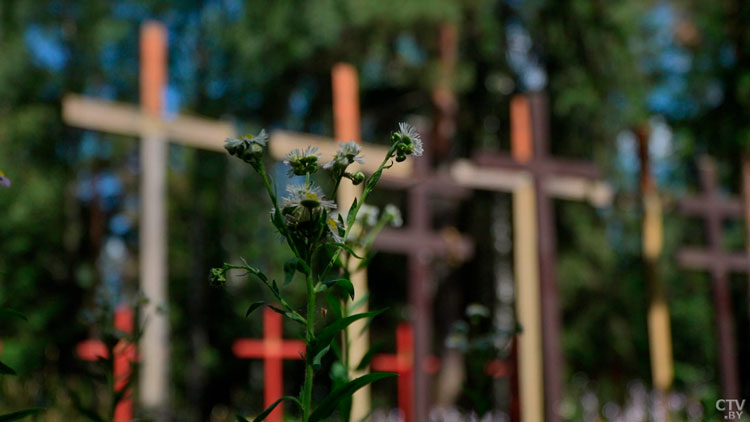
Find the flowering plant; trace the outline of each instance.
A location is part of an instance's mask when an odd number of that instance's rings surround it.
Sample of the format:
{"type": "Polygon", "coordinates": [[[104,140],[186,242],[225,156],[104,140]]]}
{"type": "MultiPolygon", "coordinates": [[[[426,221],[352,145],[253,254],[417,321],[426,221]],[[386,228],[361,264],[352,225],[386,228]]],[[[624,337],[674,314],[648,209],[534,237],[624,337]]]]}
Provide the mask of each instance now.
{"type": "MultiPolygon", "coordinates": [[[[359,145],[352,141],[340,144],[340,148],[331,160],[322,165],[317,148],[295,149],[288,154],[284,162],[290,167],[289,176],[305,176],[304,184],[289,184],[284,195],[280,197],[265,167],[264,156],[269,137],[264,130],[255,136],[249,135],[236,139],[227,139],[225,147],[230,154],[246,162],[258,173],[272,202],[271,221],[294,256],[284,264],[285,282],[281,287],[259,269],[244,262],[240,265],[226,263],[220,268],[212,269],[209,279],[212,285],[224,285],[229,270],[242,270],[257,279],[268,288],[276,299],[276,303],[261,301],[251,304],[246,315],[261,307],[266,306],[305,327],[305,379],[299,397],[287,396],[281,398],[252,420],[261,422],[283,401],[293,402],[299,407],[303,422],[314,422],[326,419],[338,408],[344,419],[348,419],[346,404],[357,390],[370,383],[396,375],[391,373],[370,373],[352,380],[335,381],[332,391],[318,403],[312,404],[312,393],[315,373],[321,368],[321,361],[330,350],[335,351],[339,361],[343,360],[337,339],[346,328],[355,321],[374,317],[382,311],[356,313],[350,315],[346,312],[338,313],[337,318],[327,324],[323,315],[316,312],[316,300],[318,295],[325,292],[337,299],[354,298],[355,291],[349,276],[349,259],[362,259],[351,246],[355,240],[361,246],[372,244],[373,236],[384,226],[401,220],[393,209],[388,209],[383,218],[369,217],[366,223],[372,223],[366,235],[358,215],[369,216],[373,211],[364,204],[384,171],[393,165],[393,161],[402,162],[410,155],[420,156],[423,150],[421,138],[416,130],[408,124],[401,123],[398,130],[391,135],[391,145],[376,171],[367,179],[362,171],[349,172],[350,165],[364,162],[359,145]],[[346,215],[339,212],[333,199],[343,179],[349,179],[355,185],[363,184],[362,197],[353,201],[346,215]],[[283,298],[282,288],[292,282],[296,274],[304,276],[306,292],[306,313],[301,313],[283,298]],[[313,180],[313,175],[322,169],[329,172],[333,182],[332,192],[328,195],[313,180]]],[[[248,421],[239,415],[237,420],[248,421]]]]}

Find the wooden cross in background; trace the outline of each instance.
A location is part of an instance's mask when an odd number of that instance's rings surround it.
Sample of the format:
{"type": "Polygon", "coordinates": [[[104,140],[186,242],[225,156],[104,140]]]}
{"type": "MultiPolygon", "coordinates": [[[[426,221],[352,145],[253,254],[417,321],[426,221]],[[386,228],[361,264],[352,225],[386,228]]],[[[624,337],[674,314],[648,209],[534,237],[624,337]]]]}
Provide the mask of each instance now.
{"type": "MultiPolygon", "coordinates": [[[[397,381],[397,387],[398,407],[401,412],[403,422],[415,422],[413,409],[414,403],[414,332],[410,323],[401,323],[397,326],[396,335],[396,354],[377,354],[372,358],[371,366],[373,370],[393,372],[399,374],[397,381]]],[[[440,364],[439,359],[434,356],[430,356],[424,363],[423,368],[425,373],[433,375],[438,371],[440,364]]]]}
{"type": "Polygon", "coordinates": [[[405,179],[396,178],[391,175],[383,177],[385,187],[405,189],[407,193],[407,212],[406,221],[408,225],[400,229],[384,229],[375,240],[374,247],[380,251],[406,255],[408,259],[408,294],[410,310],[410,319],[414,326],[415,339],[414,344],[414,395],[413,415],[406,415],[407,420],[423,421],[428,420],[432,393],[430,377],[423,369],[432,352],[432,310],[434,285],[432,272],[433,260],[441,258],[463,262],[472,256],[474,252],[473,241],[454,230],[434,231],[432,227],[432,215],[430,198],[436,195],[458,198],[467,196],[471,191],[454,182],[449,175],[430,171],[431,134],[424,129],[424,125],[416,124],[417,129],[421,132],[425,151],[423,156],[413,158],[413,174],[405,179]]]}
{"type": "MultiPolygon", "coordinates": [[[[305,346],[304,340],[283,340],[282,316],[272,310],[265,308],[263,314],[263,339],[239,339],[234,342],[232,349],[236,357],[244,359],[264,359],[264,408],[268,408],[277,400],[283,396],[283,360],[304,360],[305,346]]],[[[266,419],[267,422],[283,422],[283,405],[278,405],[266,419]]]]}
{"type": "Polygon", "coordinates": [[[562,392],[562,359],[560,347],[560,320],[555,271],[555,236],[553,198],[577,200],[587,199],[596,205],[604,205],[610,201],[611,193],[606,185],[600,181],[600,171],[591,164],[552,159],[548,155],[548,123],[546,97],[539,93],[514,97],[511,103],[511,128],[512,156],[507,156],[481,151],[474,155],[474,161],[479,164],[478,168],[467,162],[459,162],[452,172],[459,182],[479,189],[513,192],[514,238],[514,252],[517,306],[517,318],[524,330],[519,336],[519,382],[521,405],[521,417],[523,421],[542,421],[541,409],[546,409],[546,421],[554,422],[560,421],[559,408],[562,392]],[[541,404],[546,397],[546,407],[541,404]]]}
{"type": "Polygon", "coordinates": [[[644,126],[635,128],[634,133],[638,140],[640,165],[640,181],[642,208],[642,254],[644,266],[644,276],[646,284],[649,306],[647,318],[648,322],[649,347],[652,381],[657,393],[655,405],[663,414],[668,415],[668,393],[672,385],[674,374],[671,328],[668,304],[659,266],[659,261],[663,248],[663,222],[662,201],[658,191],[657,184],[652,174],[648,132],[644,126]]]}
{"type": "Polygon", "coordinates": [[[678,263],[685,268],[699,270],[706,270],[711,273],[716,329],[717,329],[719,362],[722,396],[728,399],[740,399],[739,375],[737,360],[737,350],[735,338],[731,296],[728,277],[731,272],[748,273],[748,256],[743,252],[726,252],[722,244],[723,231],[722,227],[723,221],[729,217],[741,217],[743,213],[742,199],[736,198],[727,198],[720,194],[715,162],[707,157],[703,157],[699,163],[700,178],[703,192],[700,196],[682,199],[679,203],[680,210],[683,214],[705,218],[708,249],[681,248],[677,256],[678,263]]]}
{"type": "Polygon", "coordinates": [[[167,140],[190,146],[224,152],[223,139],[234,136],[235,132],[231,124],[182,115],[168,121],[163,118],[163,98],[167,77],[167,38],[165,26],[156,22],[147,22],[141,28],[141,68],[140,91],[142,108],[134,106],[72,95],[66,96],[63,101],[63,118],[70,126],[128,136],[141,137],[140,152],[142,174],[140,192],[141,219],[139,229],[140,289],[149,301],[142,309],[141,320],[145,321],[144,332],[140,342],[141,360],[139,392],[141,404],[148,410],[153,411],[158,421],[167,420],[169,411],[169,327],[166,313],[157,309],[168,306],[166,235],[166,190],[167,140]]]}
{"type": "MultiPolygon", "coordinates": [[[[113,370],[114,384],[114,393],[118,393],[128,387],[128,392],[123,394],[122,398],[115,408],[114,418],[113,422],[130,422],[133,416],[132,395],[132,388],[129,387],[133,364],[136,360],[136,350],[135,345],[121,340],[114,348],[114,366],[113,370]]],[[[96,361],[102,358],[109,358],[109,351],[106,345],[98,340],[87,340],[77,344],[76,351],[79,358],[86,361],[96,361]]],[[[122,306],[115,311],[114,324],[115,329],[128,334],[133,334],[134,320],[132,309],[122,306]]]]}

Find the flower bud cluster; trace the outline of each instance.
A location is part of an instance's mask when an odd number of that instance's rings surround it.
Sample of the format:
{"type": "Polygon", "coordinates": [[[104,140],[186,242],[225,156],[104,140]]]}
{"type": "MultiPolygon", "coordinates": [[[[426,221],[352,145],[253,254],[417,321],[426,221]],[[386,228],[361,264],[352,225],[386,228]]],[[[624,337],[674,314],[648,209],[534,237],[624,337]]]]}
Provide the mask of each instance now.
{"type": "Polygon", "coordinates": [[[288,155],[284,163],[290,166],[289,175],[304,176],[307,174],[312,174],[316,172],[318,168],[321,155],[317,152],[319,148],[315,147],[309,146],[303,150],[297,149],[292,150],[288,155]]]}
{"type": "Polygon", "coordinates": [[[420,135],[413,126],[403,122],[399,124],[399,131],[392,134],[391,139],[392,143],[397,145],[396,150],[396,161],[401,162],[405,160],[408,155],[421,156],[423,153],[423,145],[420,135]]]}
{"type": "Polygon", "coordinates": [[[240,138],[227,138],[225,142],[225,148],[229,154],[235,156],[252,165],[257,171],[262,160],[264,149],[268,143],[269,137],[265,130],[261,130],[258,135],[245,135],[240,138]]]}

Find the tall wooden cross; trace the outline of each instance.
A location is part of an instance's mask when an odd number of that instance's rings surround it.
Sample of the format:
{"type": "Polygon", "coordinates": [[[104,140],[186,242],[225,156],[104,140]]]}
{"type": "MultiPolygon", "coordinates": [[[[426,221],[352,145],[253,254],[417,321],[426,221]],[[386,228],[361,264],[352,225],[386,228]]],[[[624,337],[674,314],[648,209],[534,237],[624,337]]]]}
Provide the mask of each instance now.
{"type": "Polygon", "coordinates": [[[414,160],[412,175],[406,179],[394,178],[392,174],[383,179],[384,185],[407,190],[407,226],[400,229],[384,229],[374,242],[374,247],[380,251],[406,255],[408,259],[408,295],[410,308],[410,318],[414,328],[414,398],[413,415],[407,415],[406,419],[418,421],[428,420],[432,393],[430,378],[424,367],[432,352],[432,300],[434,288],[432,269],[434,259],[449,258],[462,262],[472,256],[474,252],[473,240],[454,232],[436,232],[432,227],[432,216],[430,198],[436,195],[458,198],[467,196],[470,191],[456,183],[448,175],[431,171],[430,162],[431,134],[424,129],[424,125],[416,124],[422,135],[425,153],[414,160]]]}
{"type": "Polygon", "coordinates": [[[140,288],[149,301],[142,311],[141,320],[145,322],[143,335],[139,345],[141,362],[139,393],[141,404],[148,410],[153,411],[159,422],[168,419],[169,403],[169,326],[165,310],[168,303],[166,245],[166,166],[167,140],[189,146],[224,152],[223,139],[234,136],[235,132],[231,124],[182,115],[168,121],[163,118],[163,98],[167,75],[167,44],[165,27],[161,23],[147,22],[141,28],[141,76],[140,85],[141,107],[70,95],[63,99],[63,117],[66,123],[76,127],[141,138],[140,152],[142,173],[140,193],[141,219],[139,228],[140,288]]]}
{"type": "MultiPolygon", "coordinates": [[[[232,349],[235,356],[244,359],[264,359],[264,408],[268,408],[277,400],[283,396],[283,359],[304,360],[305,346],[304,340],[284,340],[282,336],[282,315],[266,308],[263,313],[263,339],[239,339],[234,342],[232,349]]],[[[266,419],[267,422],[283,422],[283,406],[279,405],[266,419]]]]}
{"type": "Polygon", "coordinates": [[[547,100],[543,94],[536,93],[525,96],[515,96],[511,103],[511,128],[512,156],[507,156],[484,152],[475,153],[474,161],[479,164],[481,170],[473,169],[466,164],[455,173],[458,178],[479,188],[503,190],[510,187],[514,197],[514,246],[517,294],[518,320],[525,330],[519,337],[519,378],[521,401],[521,416],[524,421],[543,420],[539,412],[544,407],[547,422],[556,422],[560,420],[559,408],[562,394],[562,357],[560,347],[560,320],[555,271],[556,256],[553,197],[568,199],[588,199],[596,204],[606,204],[610,198],[610,191],[600,180],[600,172],[594,165],[551,158],[548,154],[548,129],[547,100]],[[502,170],[495,181],[488,168],[502,170]],[[539,314],[544,341],[539,332],[539,314]],[[546,406],[540,406],[542,397],[546,398],[546,406]],[[539,356],[540,346],[543,354],[539,356]]]}
{"type": "Polygon", "coordinates": [[[705,270],[711,272],[715,320],[717,331],[720,375],[723,398],[740,399],[740,389],[731,295],[728,278],[731,272],[747,273],[749,261],[745,252],[729,252],[724,249],[722,243],[723,231],[722,227],[723,221],[729,217],[741,217],[743,210],[742,200],[737,198],[727,198],[720,193],[715,162],[707,157],[702,157],[699,163],[700,176],[703,192],[700,196],[682,199],[679,204],[681,213],[704,218],[708,243],[707,249],[682,248],[678,253],[677,259],[680,265],[688,269],[705,270]]]}
{"type": "Polygon", "coordinates": [[[653,385],[657,391],[656,405],[664,414],[668,414],[667,394],[671,388],[674,374],[671,329],[668,305],[659,269],[659,259],[662,253],[663,245],[663,229],[662,202],[652,173],[649,146],[649,135],[645,127],[641,126],[634,131],[639,143],[639,155],[641,166],[640,184],[641,190],[643,219],[642,226],[642,251],[649,304],[648,315],[648,324],[649,346],[653,385]]]}
{"type": "MultiPolygon", "coordinates": [[[[114,381],[113,386],[115,394],[119,394],[123,389],[128,388],[115,408],[113,422],[131,422],[133,417],[132,394],[132,388],[129,387],[133,364],[136,360],[136,352],[135,345],[121,340],[115,347],[113,351],[114,357],[114,364],[113,373],[114,381]]],[[[95,361],[101,358],[108,358],[110,352],[108,348],[101,340],[87,340],[77,344],[76,351],[79,358],[86,361],[95,361]]],[[[132,334],[134,325],[133,311],[127,307],[120,307],[115,311],[114,322],[114,328],[128,334],[132,334]]]]}

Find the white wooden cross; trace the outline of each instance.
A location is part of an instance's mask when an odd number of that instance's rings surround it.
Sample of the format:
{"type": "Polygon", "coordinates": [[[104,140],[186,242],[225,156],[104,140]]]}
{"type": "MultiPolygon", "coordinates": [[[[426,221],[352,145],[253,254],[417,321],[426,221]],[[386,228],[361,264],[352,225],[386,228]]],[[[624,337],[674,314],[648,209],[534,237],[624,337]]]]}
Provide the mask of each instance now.
{"type": "Polygon", "coordinates": [[[167,226],[166,203],[167,140],[184,145],[223,152],[223,139],[234,136],[235,130],[231,124],[182,115],[170,120],[163,119],[163,98],[167,77],[167,39],[165,26],[156,22],[146,22],[141,29],[140,52],[141,56],[140,81],[141,107],[72,95],[63,98],[63,118],[70,126],[141,138],[140,148],[141,170],[140,197],[141,212],[139,230],[140,289],[149,301],[141,310],[141,320],[146,322],[139,346],[140,368],[139,392],[141,405],[156,416],[158,422],[168,420],[170,383],[169,378],[169,327],[167,313],[168,305],[166,235],[167,226]]]}

